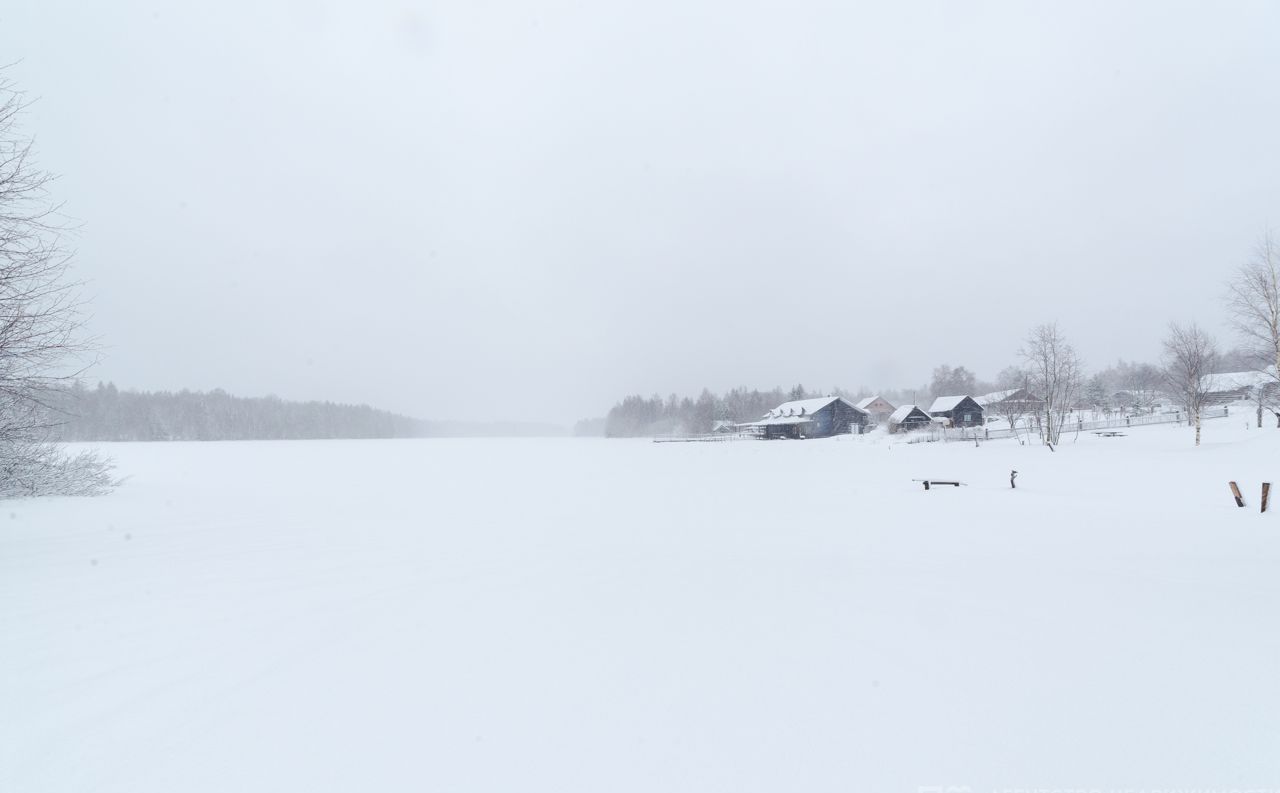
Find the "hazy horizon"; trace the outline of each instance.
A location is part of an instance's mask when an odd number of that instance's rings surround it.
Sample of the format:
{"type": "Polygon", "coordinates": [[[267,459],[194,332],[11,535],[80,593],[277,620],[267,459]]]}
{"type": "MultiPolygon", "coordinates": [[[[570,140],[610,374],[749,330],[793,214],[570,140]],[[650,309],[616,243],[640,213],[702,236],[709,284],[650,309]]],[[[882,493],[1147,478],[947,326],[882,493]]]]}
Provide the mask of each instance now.
{"type": "Polygon", "coordinates": [[[1225,278],[1280,215],[1277,86],[1280,7],[1269,4],[924,4],[906,8],[833,4],[630,3],[340,4],[282,2],[168,8],[132,0],[107,6],[17,0],[0,11],[0,40],[9,79],[35,99],[22,128],[37,139],[39,165],[61,175],[53,193],[80,224],[75,272],[90,282],[91,331],[105,342],[105,361],[91,376],[135,389],[192,389],[360,403],[430,420],[571,422],[602,415],[625,394],[722,392],[732,387],[912,388],[940,364],[963,365],[987,379],[1012,362],[1030,326],[1056,320],[1090,366],[1155,358],[1169,320],[1197,320],[1230,346],[1220,296],[1225,278]]]}

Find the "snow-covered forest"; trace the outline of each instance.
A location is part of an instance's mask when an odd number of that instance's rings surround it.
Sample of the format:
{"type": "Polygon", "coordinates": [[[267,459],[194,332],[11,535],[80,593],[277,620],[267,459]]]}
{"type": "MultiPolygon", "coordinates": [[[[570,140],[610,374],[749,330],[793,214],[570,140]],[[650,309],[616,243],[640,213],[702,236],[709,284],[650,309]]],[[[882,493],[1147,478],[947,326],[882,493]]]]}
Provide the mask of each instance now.
{"type": "Polygon", "coordinates": [[[565,429],[552,424],[507,421],[475,422],[418,419],[363,405],[315,401],[290,401],[275,397],[240,397],[219,390],[207,391],[150,392],[118,389],[114,383],[99,383],[91,389],[78,382],[49,396],[48,422],[54,439],[73,442],[358,439],[438,437],[550,436],[567,434],[565,429]]]}
{"type": "Polygon", "coordinates": [[[274,397],[250,398],[233,396],[222,391],[143,392],[118,389],[113,383],[100,383],[92,390],[79,385],[59,392],[52,416],[56,438],[65,441],[178,441],[420,437],[428,433],[424,422],[364,405],[348,405],[325,402],[290,402],[274,397]]]}

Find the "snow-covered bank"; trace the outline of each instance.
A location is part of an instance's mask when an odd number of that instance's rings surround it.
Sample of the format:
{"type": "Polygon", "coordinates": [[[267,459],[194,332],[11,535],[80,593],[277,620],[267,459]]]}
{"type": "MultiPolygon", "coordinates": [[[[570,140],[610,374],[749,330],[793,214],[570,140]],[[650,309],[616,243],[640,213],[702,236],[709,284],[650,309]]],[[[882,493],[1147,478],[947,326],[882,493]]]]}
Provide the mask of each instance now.
{"type": "Polygon", "coordinates": [[[551,791],[910,791],[922,786],[1109,788],[1280,786],[1280,517],[1257,514],[1258,483],[1279,478],[1280,431],[1245,429],[1244,419],[1216,422],[1197,451],[1186,428],[1148,427],[1119,438],[1084,436],[1054,452],[1014,443],[905,445],[860,438],[768,443],[684,444],[588,440],[465,440],[123,445],[109,447],[130,482],[108,498],[7,503],[0,528],[0,791],[546,790],[551,791]],[[912,478],[958,478],[968,486],[924,491],[912,478]],[[1232,478],[1244,485],[1250,508],[1236,509],[1225,485],[1232,478]]]}

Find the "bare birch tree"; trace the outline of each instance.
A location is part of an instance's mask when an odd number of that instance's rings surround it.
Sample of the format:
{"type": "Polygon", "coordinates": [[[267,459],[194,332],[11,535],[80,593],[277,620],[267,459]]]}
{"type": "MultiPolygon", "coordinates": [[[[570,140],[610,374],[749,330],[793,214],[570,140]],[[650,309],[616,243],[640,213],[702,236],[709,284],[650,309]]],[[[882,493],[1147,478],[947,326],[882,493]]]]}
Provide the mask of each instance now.
{"type": "Polygon", "coordinates": [[[1263,427],[1263,412],[1270,412],[1277,420],[1276,426],[1280,429],[1280,389],[1274,381],[1268,379],[1255,384],[1248,389],[1249,398],[1256,408],[1256,420],[1258,429],[1263,427]]]}
{"type": "Polygon", "coordinates": [[[98,492],[109,484],[107,462],[89,452],[69,459],[47,441],[47,432],[56,419],[49,408],[56,390],[70,383],[86,366],[91,349],[84,339],[78,285],[68,274],[70,254],[63,244],[65,233],[58,206],[50,201],[47,190],[52,177],[34,164],[32,143],[19,133],[17,123],[24,106],[22,95],[0,76],[0,496],[98,492]]]}
{"type": "Polygon", "coordinates": [[[1280,244],[1269,231],[1258,243],[1251,258],[1239,267],[1228,285],[1227,303],[1233,327],[1244,344],[1249,357],[1256,361],[1257,369],[1266,374],[1270,381],[1264,390],[1273,392],[1280,387],[1280,244]]]}
{"type": "Polygon", "coordinates": [[[1170,323],[1168,335],[1164,342],[1164,370],[1166,379],[1172,391],[1177,394],[1187,412],[1188,422],[1195,427],[1195,445],[1199,447],[1201,440],[1201,419],[1206,397],[1205,379],[1212,371],[1218,352],[1214,340],[1195,323],[1184,324],[1170,323]]]}
{"type": "Polygon", "coordinates": [[[1083,378],[1082,365],[1074,349],[1066,340],[1055,323],[1039,325],[1031,331],[1021,352],[1031,388],[1042,401],[1040,414],[1043,425],[1042,441],[1052,447],[1058,443],[1064,421],[1073,406],[1082,386],[1083,378]]]}

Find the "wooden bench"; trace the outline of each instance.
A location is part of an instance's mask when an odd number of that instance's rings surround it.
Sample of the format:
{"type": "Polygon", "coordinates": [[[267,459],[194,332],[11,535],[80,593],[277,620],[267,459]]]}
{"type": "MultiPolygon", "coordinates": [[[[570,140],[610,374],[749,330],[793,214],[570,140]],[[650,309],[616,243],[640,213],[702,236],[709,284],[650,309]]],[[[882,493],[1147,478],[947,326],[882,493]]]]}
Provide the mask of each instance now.
{"type": "Polygon", "coordinates": [[[913,481],[922,482],[925,490],[930,490],[931,486],[946,485],[957,487],[964,485],[964,483],[958,481],[942,480],[914,479],[913,481]]]}

